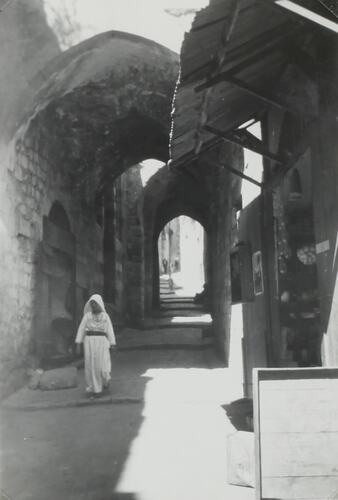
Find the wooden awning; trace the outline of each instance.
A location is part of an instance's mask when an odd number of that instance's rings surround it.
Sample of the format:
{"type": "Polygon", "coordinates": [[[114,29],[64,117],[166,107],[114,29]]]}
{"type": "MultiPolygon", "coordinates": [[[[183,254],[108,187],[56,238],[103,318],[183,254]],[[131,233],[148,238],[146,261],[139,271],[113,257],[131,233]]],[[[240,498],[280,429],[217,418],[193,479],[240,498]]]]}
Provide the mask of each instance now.
{"type": "Polygon", "coordinates": [[[211,0],[209,6],[199,12],[196,16],[190,32],[186,36],[181,51],[181,71],[174,102],[171,141],[171,158],[173,166],[193,160],[200,154],[224,140],[245,146],[252,144],[262,150],[259,154],[268,153],[246,130],[240,128],[245,122],[259,120],[271,106],[297,114],[311,115],[314,111],[295,99],[276,90],[278,82],[292,60],[302,60],[306,63],[306,53],[302,51],[304,46],[314,34],[326,32],[335,37],[334,26],[338,26],[336,17],[329,0],[297,0],[297,2],[285,0],[211,0]],[[285,7],[290,4],[309,10],[317,16],[316,21],[307,18],[285,7]],[[333,25],[329,27],[322,26],[317,20],[322,17],[333,25]]]}

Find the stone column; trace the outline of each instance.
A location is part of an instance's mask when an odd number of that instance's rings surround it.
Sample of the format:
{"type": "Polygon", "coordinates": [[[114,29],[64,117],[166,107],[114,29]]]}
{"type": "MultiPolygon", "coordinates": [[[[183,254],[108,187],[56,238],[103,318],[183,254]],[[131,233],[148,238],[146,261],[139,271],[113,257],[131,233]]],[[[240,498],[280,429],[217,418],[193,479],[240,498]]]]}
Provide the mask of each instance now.
{"type": "Polygon", "coordinates": [[[113,190],[112,188],[109,192],[105,194],[104,207],[104,242],[103,246],[104,258],[104,297],[105,301],[110,303],[114,302],[115,296],[114,290],[115,290],[114,284],[115,278],[115,203],[113,190]]]}

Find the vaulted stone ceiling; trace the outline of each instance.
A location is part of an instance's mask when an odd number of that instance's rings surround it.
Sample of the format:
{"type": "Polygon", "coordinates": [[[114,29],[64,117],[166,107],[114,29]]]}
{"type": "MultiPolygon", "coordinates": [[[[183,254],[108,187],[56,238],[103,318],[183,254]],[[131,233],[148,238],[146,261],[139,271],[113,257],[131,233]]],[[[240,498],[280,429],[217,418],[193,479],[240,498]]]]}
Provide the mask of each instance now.
{"type": "Polygon", "coordinates": [[[38,149],[54,167],[68,174],[77,189],[86,183],[98,190],[105,182],[113,180],[128,167],[149,157],[166,161],[168,157],[168,148],[172,97],[178,73],[178,58],[174,53],[155,43],[137,36],[116,32],[109,32],[95,37],[84,42],[55,58],[43,71],[47,82],[37,91],[34,102],[26,112],[17,136],[19,140],[28,139],[36,144],[38,149]]]}

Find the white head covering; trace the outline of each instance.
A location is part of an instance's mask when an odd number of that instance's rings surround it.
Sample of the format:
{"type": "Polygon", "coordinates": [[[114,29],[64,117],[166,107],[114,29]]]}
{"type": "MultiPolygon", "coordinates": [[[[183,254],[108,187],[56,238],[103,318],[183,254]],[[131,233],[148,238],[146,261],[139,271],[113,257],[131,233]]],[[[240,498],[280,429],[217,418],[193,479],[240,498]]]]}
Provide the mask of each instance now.
{"type": "Polygon", "coordinates": [[[84,314],[91,312],[91,308],[90,303],[92,301],[96,302],[100,307],[103,312],[106,312],[104,303],[102,298],[101,295],[97,294],[95,294],[91,296],[85,305],[84,310],[84,314]]]}

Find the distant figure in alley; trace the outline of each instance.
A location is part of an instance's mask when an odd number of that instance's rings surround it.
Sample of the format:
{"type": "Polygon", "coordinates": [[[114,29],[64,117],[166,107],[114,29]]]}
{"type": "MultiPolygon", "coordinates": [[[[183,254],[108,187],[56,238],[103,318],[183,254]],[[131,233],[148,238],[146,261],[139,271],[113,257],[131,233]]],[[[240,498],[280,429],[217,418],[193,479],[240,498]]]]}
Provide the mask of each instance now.
{"type": "Polygon", "coordinates": [[[78,329],[75,341],[77,354],[81,352],[80,343],[84,345],[85,376],[86,384],[86,392],[89,397],[98,397],[102,394],[103,390],[108,388],[111,374],[111,367],[110,348],[116,345],[116,339],[111,321],[106,311],[102,297],[97,294],[93,294],[84,307],[84,315],[78,329]]]}

